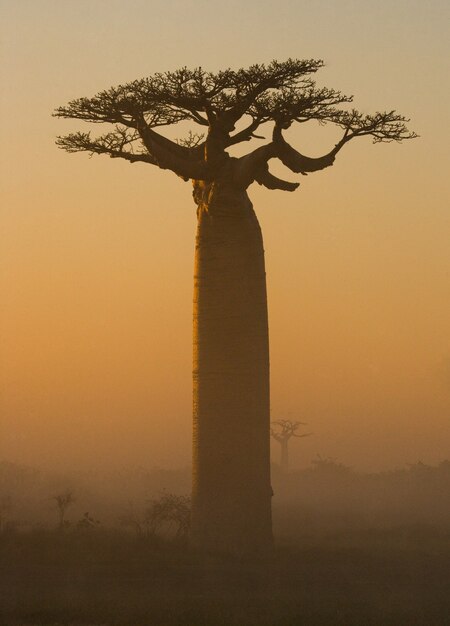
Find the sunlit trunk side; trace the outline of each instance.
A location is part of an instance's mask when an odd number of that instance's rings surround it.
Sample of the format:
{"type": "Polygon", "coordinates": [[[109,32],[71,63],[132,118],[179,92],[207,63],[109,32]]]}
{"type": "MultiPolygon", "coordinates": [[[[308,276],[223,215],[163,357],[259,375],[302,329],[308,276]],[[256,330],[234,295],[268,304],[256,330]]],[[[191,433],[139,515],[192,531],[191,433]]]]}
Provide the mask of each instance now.
{"type": "Polygon", "coordinates": [[[269,362],[267,302],[263,242],[260,227],[246,192],[226,185],[196,183],[194,195],[198,205],[198,225],[196,245],[194,288],[193,439],[193,491],[191,543],[204,550],[240,553],[266,551],[272,545],[270,467],[269,362]]]}

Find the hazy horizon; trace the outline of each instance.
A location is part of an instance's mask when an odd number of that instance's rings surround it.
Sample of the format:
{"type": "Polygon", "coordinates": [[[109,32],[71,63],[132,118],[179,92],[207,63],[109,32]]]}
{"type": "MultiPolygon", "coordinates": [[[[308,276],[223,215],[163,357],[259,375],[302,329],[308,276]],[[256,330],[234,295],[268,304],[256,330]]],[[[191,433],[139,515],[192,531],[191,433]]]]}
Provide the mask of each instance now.
{"type": "MultiPolygon", "coordinates": [[[[81,122],[51,118],[53,108],[79,96],[90,96],[110,86],[185,65],[213,70],[295,58],[324,58],[327,66],[316,75],[317,83],[355,94],[355,106],[364,112],[395,109],[412,119],[409,125],[421,138],[402,144],[372,145],[370,139],[356,141],[342,150],[333,167],[307,177],[286,175],[302,184],[294,194],[251,186],[249,193],[262,227],[266,253],[270,329],[272,417],[306,421],[312,437],[292,441],[291,466],[304,468],[319,454],[368,472],[392,468],[419,461],[436,464],[450,456],[450,241],[447,116],[448,106],[448,6],[442,1],[367,4],[362,21],[359,2],[246,2],[159,2],[100,0],[69,3],[2,0],[2,93],[0,100],[2,135],[6,148],[0,156],[1,231],[0,240],[0,459],[44,467],[188,466],[191,452],[192,286],[196,217],[190,184],[152,166],[61,152],[54,144],[55,136],[89,127],[81,122]]],[[[335,144],[336,131],[314,125],[290,129],[287,135],[296,148],[314,157],[335,144]]],[[[91,127],[93,133],[107,130],[100,125],[91,127]]]]}

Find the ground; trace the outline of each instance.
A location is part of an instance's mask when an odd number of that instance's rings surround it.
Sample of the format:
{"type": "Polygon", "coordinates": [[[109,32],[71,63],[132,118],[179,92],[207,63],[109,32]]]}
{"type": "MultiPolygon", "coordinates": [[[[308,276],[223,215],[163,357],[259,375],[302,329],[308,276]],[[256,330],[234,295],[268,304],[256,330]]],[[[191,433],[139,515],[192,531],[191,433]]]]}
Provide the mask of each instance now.
{"type": "Polygon", "coordinates": [[[61,532],[46,530],[4,532],[0,538],[0,622],[2,626],[216,626],[450,626],[450,529],[427,526],[405,527],[337,534],[312,540],[299,534],[297,545],[277,546],[273,558],[260,561],[198,556],[179,543],[135,536],[118,530],[96,529],[61,532]]]}

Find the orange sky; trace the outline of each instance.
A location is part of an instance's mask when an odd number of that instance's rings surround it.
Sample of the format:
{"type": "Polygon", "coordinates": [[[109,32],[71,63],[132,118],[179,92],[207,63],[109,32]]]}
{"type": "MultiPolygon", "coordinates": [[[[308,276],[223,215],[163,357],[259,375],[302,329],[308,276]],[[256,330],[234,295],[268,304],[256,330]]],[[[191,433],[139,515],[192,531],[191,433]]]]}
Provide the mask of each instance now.
{"type": "MultiPolygon", "coordinates": [[[[444,2],[355,2],[248,2],[182,2],[94,0],[71,3],[2,0],[1,11],[2,94],[0,115],[3,149],[1,153],[0,316],[1,431],[0,458],[47,466],[186,465],[190,459],[192,281],[195,215],[189,183],[149,166],[63,153],[54,146],[55,135],[82,128],[82,123],[50,118],[53,108],[73,98],[158,71],[200,65],[212,70],[292,57],[324,58],[328,65],[317,77],[318,82],[355,94],[355,105],[364,111],[395,108],[412,118],[411,126],[422,138],[402,145],[372,145],[369,140],[354,141],[341,152],[333,168],[301,179],[301,188],[293,194],[253,186],[249,191],[263,229],[268,276],[273,416],[307,421],[314,436],[296,442],[291,455],[295,466],[306,466],[318,452],[362,469],[380,469],[417,461],[436,463],[450,455],[450,236],[448,166],[448,35],[445,31],[449,11],[444,2]]],[[[313,127],[289,130],[288,137],[296,147],[314,157],[332,145],[336,136],[332,129],[313,127]]]]}

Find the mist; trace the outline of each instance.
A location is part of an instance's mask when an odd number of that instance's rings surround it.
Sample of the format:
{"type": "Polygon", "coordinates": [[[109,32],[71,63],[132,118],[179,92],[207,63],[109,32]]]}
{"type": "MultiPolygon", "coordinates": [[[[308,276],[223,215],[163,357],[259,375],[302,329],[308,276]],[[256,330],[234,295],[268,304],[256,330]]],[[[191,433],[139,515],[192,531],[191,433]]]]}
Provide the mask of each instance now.
{"type": "Polygon", "coordinates": [[[268,625],[305,622],[317,626],[356,626],[369,623],[416,624],[445,624],[448,613],[448,558],[450,511],[450,461],[432,467],[419,462],[397,471],[377,473],[359,473],[331,458],[318,457],[308,469],[284,471],[277,465],[272,465],[273,509],[276,556],[269,561],[210,555],[204,557],[188,550],[182,524],[190,490],[191,469],[147,471],[141,468],[105,473],[76,470],[59,473],[4,462],[0,464],[0,581],[2,588],[1,610],[7,624],[42,623],[42,618],[57,623],[88,623],[180,625],[191,619],[196,623],[268,625]],[[166,504],[172,502],[177,505],[175,518],[166,504]],[[66,501],[69,505],[63,510],[57,504],[66,501]]]}
{"type": "MultiPolygon", "coordinates": [[[[306,469],[285,471],[277,464],[272,465],[273,508],[276,541],[281,545],[311,545],[338,535],[404,528],[440,528],[444,532],[450,523],[450,461],[446,460],[434,466],[418,462],[395,470],[373,473],[357,471],[333,458],[318,456],[306,469]]],[[[150,502],[165,493],[188,497],[191,490],[191,470],[188,466],[170,470],[156,467],[150,470],[140,467],[101,471],[77,467],[63,472],[44,470],[38,467],[2,462],[0,466],[0,491],[2,528],[57,528],[58,519],[55,495],[72,493],[74,500],[67,512],[67,525],[75,527],[87,510],[106,528],[121,528],[132,532],[125,522],[132,512],[135,521],[145,525],[145,512],[150,502]]]]}
{"type": "Polygon", "coordinates": [[[0,26],[2,57],[0,208],[0,626],[448,626],[450,571],[450,340],[448,145],[444,133],[448,110],[448,5],[441,0],[366,3],[187,0],[64,2],[2,0],[0,26]],[[294,428],[286,447],[275,434],[283,420],[294,428]]]}

